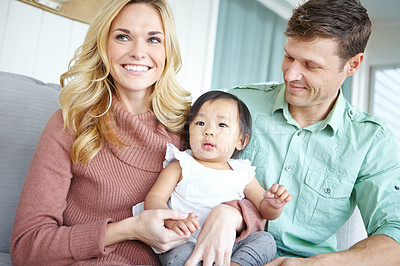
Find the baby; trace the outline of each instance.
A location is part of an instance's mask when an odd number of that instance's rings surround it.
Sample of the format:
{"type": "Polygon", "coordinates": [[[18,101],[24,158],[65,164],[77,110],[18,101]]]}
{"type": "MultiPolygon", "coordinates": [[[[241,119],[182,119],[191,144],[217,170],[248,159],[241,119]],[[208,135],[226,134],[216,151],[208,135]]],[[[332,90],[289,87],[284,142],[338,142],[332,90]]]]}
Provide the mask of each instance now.
{"type": "MultiPolygon", "coordinates": [[[[167,208],[180,210],[191,214],[186,220],[165,220],[165,226],[179,234],[192,235],[186,243],[160,255],[160,260],[163,265],[183,265],[193,251],[200,227],[213,207],[223,202],[246,197],[255,205],[264,219],[271,220],[278,218],[282,212],[284,207],[292,198],[288,192],[282,185],[274,184],[268,190],[264,190],[255,178],[255,167],[251,166],[250,161],[237,159],[249,141],[251,134],[251,115],[245,104],[234,95],[221,91],[210,91],[199,97],[189,112],[187,124],[188,142],[191,150],[181,151],[171,144],[167,144],[165,167],[145,199],[144,209],[154,209],[167,208]]],[[[275,241],[269,233],[263,231],[254,233],[241,241],[235,243],[232,252],[231,262],[241,265],[263,265],[274,258],[276,251],[275,241]]]]}

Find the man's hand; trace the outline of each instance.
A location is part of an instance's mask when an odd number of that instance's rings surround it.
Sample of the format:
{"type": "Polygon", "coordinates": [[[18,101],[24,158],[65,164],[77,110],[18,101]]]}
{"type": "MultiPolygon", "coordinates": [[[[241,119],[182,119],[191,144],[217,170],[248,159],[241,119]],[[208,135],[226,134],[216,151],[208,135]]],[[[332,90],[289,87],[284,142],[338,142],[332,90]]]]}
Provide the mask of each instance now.
{"type": "Polygon", "coordinates": [[[301,258],[283,257],[279,257],[264,265],[265,266],[307,266],[318,265],[313,262],[312,259],[308,258],[301,258]]]}

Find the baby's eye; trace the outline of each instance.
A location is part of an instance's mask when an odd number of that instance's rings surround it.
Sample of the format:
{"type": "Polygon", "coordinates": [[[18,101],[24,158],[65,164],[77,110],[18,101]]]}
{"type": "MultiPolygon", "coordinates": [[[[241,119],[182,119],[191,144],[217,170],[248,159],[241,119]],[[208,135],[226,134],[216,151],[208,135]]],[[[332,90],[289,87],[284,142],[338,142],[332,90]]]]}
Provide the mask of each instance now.
{"type": "Polygon", "coordinates": [[[197,124],[196,125],[200,126],[204,126],[206,124],[204,122],[200,121],[195,123],[197,124]]]}
{"type": "Polygon", "coordinates": [[[219,123],[218,126],[224,128],[228,127],[228,125],[224,123],[219,123]]]}

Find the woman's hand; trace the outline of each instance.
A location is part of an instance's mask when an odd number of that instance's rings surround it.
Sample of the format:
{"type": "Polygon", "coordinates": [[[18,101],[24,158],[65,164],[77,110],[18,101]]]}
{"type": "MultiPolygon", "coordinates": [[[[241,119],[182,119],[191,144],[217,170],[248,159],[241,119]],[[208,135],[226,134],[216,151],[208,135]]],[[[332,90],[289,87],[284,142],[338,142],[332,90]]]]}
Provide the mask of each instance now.
{"type": "Polygon", "coordinates": [[[169,229],[164,226],[164,219],[183,220],[188,218],[188,214],[179,211],[173,210],[157,209],[159,210],[146,210],[137,215],[115,223],[111,223],[107,226],[105,246],[111,245],[122,241],[131,240],[139,240],[153,247],[162,252],[167,251],[174,247],[186,242],[190,236],[180,235],[169,229]]]}
{"type": "Polygon", "coordinates": [[[198,262],[203,261],[203,266],[210,266],[214,263],[217,265],[230,265],[231,255],[237,232],[242,230],[244,226],[242,215],[237,209],[227,205],[218,205],[212,209],[212,210],[204,223],[198,238],[194,251],[187,261],[185,265],[197,265],[198,262]]]}

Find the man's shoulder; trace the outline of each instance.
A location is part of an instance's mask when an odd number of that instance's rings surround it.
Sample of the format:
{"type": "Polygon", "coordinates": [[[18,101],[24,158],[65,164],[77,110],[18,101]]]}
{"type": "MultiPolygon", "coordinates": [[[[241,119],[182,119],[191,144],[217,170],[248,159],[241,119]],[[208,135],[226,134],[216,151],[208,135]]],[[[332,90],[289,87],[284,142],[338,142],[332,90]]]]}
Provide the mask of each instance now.
{"type": "Polygon", "coordinates": [[[280,84],[275,82],[267,82],[263,83],[255,83],[244,85],[237,86],[232,89],[229,90],[229,92],[234,94],[244,92],[248,93],[251,92],[269,92],[273,91],[278,90],[284,86],[284,84],[280,84]]]}
{"type": "Polygon", "coordinates": [[[236,96],[244,102],[247,106],[252,114],[255,115],[260,112],[270,112],[268,111],[274,104],[279,91],[284,88],[284,84],[272,83],[256,83],[258,84],[253,84],[238,86],[228,91],[230,93],[236,96]]]}
{"type": "Polygon", "coordinates": [[[228,92],[233,94],[242,100],[247,104],[255,105],[262,104],[266,104],[271,103],[275,101],[276,96],[281,89],[284,88],[284,84],[272,83],[257,83],[253,84],[238,86],[228,91],[228,92]]]}
{"type": "Polygon", "coordinates": [[[367,133],[373,131],[377,133],[379,132],[384,135],[385,135],[390,132],[390,130],[385,122],[381,119],[369,113],[362,111],[356,107],[351,105],[350,105],[346,108],[347,110],[346,115],[347,115],[352,124],[361,129],[365,133],[367,133]]]}

